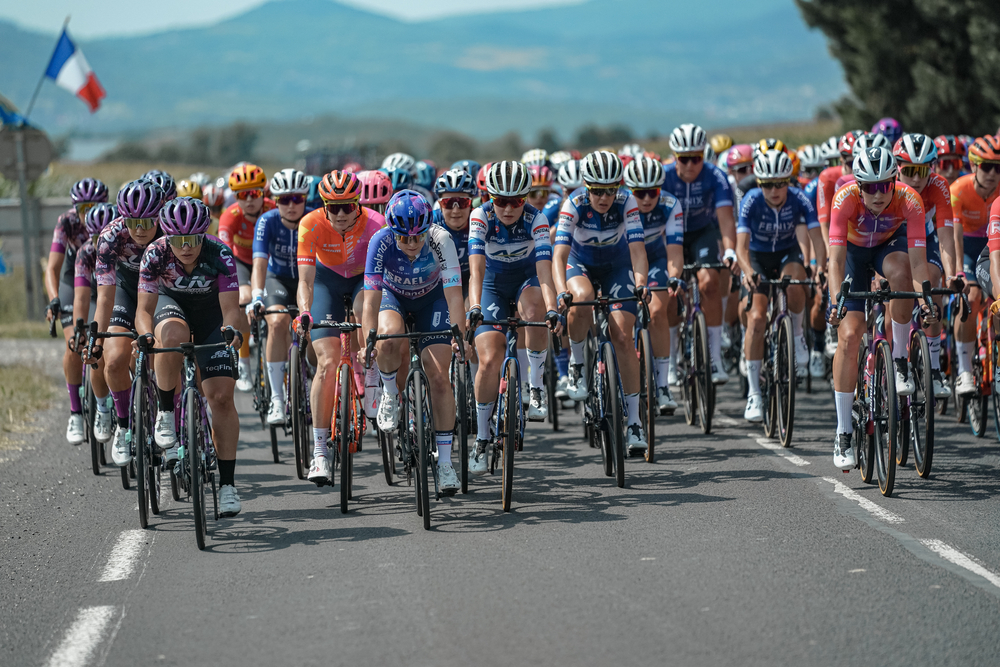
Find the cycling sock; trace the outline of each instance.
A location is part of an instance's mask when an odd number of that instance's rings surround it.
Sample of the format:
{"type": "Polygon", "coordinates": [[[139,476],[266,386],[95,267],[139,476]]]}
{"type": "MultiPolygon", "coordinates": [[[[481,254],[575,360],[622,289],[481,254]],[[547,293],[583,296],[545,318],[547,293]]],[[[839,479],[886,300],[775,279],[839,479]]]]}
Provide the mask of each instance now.
{"type": "Polygon", "coordinates": [[[267,372],[271,390],[272,400],[276,398],[283,402],[285,399],[285,371],[287,362],[282,361],[276,362],[267,362],[267,372]]]}
{"type": "Polygon", "coordinates": [[[628,412],[628,425],[631,426],[640,424],[639,405],[639,394],[637,393],[625,395],[626,404],[628,412]]]}
{"type": "Polygon", "coordinates": [[[760,395],[760,372],[762,364],[762,360],[747,360],[746,364],[747,366],[748,395],[760,395]]]}
{"type": "Polygon", "coordinates": [[[940,361],[941,341],[939,336],[928,336],[927,339],[930,358],[930,365],[933,370],[940,370],[940,361]]]}
{"type": "Polygon", "coordinates": [[[527,351],[527,355],[529,363],[529,384],[531,388],[542,388],[543,384],[543,374],[548,350],[544,349],[540,351],[527,351]]]}
{"type": "Polygon", "coordinates": [[[799,338],[803,336],[803,324],[804,310],[798,313],[790,312],[790,317],[792,322],[793,334],[793,338],[799,338]]]}
{"type": "Polygon", "coordinates": [[[892,349],[892,355],[893,359],[906,358],[909,340],[910,322],[898,323],[892,320],[892,334],[893,338],[892,349]]]}
{"type": "Polygon", "coordinates": [[[435,431],[435,438],[438,454],[438,466],[448,465],[452,465],[451,458],[451,454],[453,433],[450,431],[435,431]]]}
{"type": "Polygon", "coordinates": [[[72,384],[68,383],[66,384],[69,395],[71,408],[71,413],[79,414],[82,413],[82,404],[80,396],[80,390],[81,384],[72,384]]]}
{"type": "Polygon", "coordinates": [[[670,335],[670,357],[677,359],[679,340],[679,325],[675,326],[669,327],[670,335]]]}
{"type": "Polygon", "coordinates": [[[490,440],[490,419],[491,419],[495,401],[487,403],[477,403],[477,440],[490,440]]]}
{"type": "Polygon", "coordinates": [[[517,356],[518,364],[522,378],[528,377],[530,370],[528,352],[526,348],[517,348],[517,356]]]}
{"type": "Polygon", "coordinates": [[[668,386],[668,377],[670,361],[670,357],[655,357],[654,359],[656,367],[657,385],[659,387],[664,387],[668,386]]]}
{"type": "Polygon", "coordinates": [[[327,456],[328,452],[328,446],[327,441],[330,434],[330,428],[321,428],[313,427],[314,449],[314,456],[327,456]]]}
{"type": "Polygon", "coordinates": [[[96,397],[96,405],[98,413],[107,413],[109,410],[109,406],[108,401],[109,395],[104,397],[96,397]]]}
{"type": "Polygon", "coordinates": [[[563,347],[555,358],[559,376],[564,377],[568,376],[569,367],[569,351],[563,347]]]}
{"type": "Polygon", "coordinates": [[[158,402],[158,410],[162,412],[172,412],[174,408],[174,399],[175,389],[163,390],[157,386],[156,391],[158,402]]]}
{"type": "Polygon", "coordinates": [[[379,373],[381,377],[384,391],[393,397],[398,396],[398,389],[396,382],[397,370],[390,373],[386,373],[379,370],[379,373]]]}
{"type": "Polygon", "coordinates": [[[707,327],[708,331],[708,339],[712,364],[720,370],[722,369],[721,338],[722,325],[707,327]]]}
{"type": "Polygon", "coordinates": [[[119,391],[112,391],[113,401],[115,406],[116,416],[118,417],[120,426],[122,424],[122,420],[124,420],[124,426],[127,426],[129,411],[130,389],[119,391]]]}
{"type": "Polygon", "coordinates": [[[825,333],[825,329],[813,329],[814,333],[813,340],[813,351],[824,352],[825,343],[824,339],[825,333]]]}
{"type": "Polygon", "coordinates": [[[234,481],[236,460],[227,460],[217,459],[218,471],[219,469],[220,487],[226,485],[235,486],[234,481]]]}
{"type": "Polygon", "coordinates": [[[249,362],[250,347],[249,342],[249,335],[245,335],[241,346],[239,350],[239,356],[241,364],[245,360],[249,362]]]}
{"type": "Polygon", "coordinates": [[[837,418],[837,433],[841,434],[845,433],[849,434],[853,432],[852,417],[852,410],[854,395],[852,392],[835,392],[835,398],[837,418]]]}
{"type": "Polygon", "coordinates": [[[958,368],[959,375],[965,372],[971,372],[971,358],[973,342],[968,342],[956,341],[956,345],[958,368]]]}
{"type": "Polygon", "coordinates": [[[577,342],[570,339],[570,363],[574,365],[581,365],[585,363],[585,356],[584,352],[585,340],[577,342]]]}

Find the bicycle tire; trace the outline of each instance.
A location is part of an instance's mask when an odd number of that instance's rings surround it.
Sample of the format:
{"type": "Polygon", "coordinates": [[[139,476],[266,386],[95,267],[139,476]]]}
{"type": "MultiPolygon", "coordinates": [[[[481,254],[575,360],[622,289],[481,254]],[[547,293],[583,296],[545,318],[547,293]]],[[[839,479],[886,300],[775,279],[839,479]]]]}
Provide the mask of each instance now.
{"type": "Polygon", "coordinates": [[[558,373],[555,358],[554,336],[550,333],[548,336],[548,341],[544,375],[545,379],[546,397],[548,408],[548,421],[552,424],[553,431],[558,432],[559,428],[559,402],[555,395],[558,381],[558,373]]]}
{"type": "Polygon", "coordinates": [[[606,406],[608,397],[602,373],[606,373],[606,366],[596,361],[593,374],[588,375],[588,397],[585,409],[591,421],[591,429],[594,443],[601,453],[603,471],[606,477],[614,476],[614,456],[611,446],[612,444],[607,434],[607,427],[605,422],[607,411],[606,406]]]}
{"type": "Polygon", "coordinates": [[[640,420],[644,429],[647,439],[647,447],[644,458],[647,462],[651,463],[655,461],[655,420],[658,409],[656,371],[650,334],[648,329],[642,328],[639,333],[639,361],[640,371],[639,386],[640,390],[639,399],[640,420]]]}
{"type": "Polygon", "coordinates": [[[593,411],[590,412],[590,419],[587,418],[587,406],[592,404],[590,402],[594,394],[593,379],[596,374],[597,341],[592,331],[588,330],[585,345],[584,373],[588,389],[588,395],[583,404],[581,411],[584,415],[583,422],[585,437],[588,437],[588,428],[592,429],[595,428],[593,421],[593,411]]]}
{"type": "Polygon", "coordinates": [[[92,369],[89,365],[85,365],[82,382],[85,389],[85,395],[83,403],[83,415],[85,427],[85,436],[90,446],[92,469],[94,475],[101,475],[101,451],[104,445],[97,438],[93,426],[93,422],[97,411],[96,400],[91,384],[92,369]]]}
{"type": "Polygon", "coordinates": [[[266,371],[266,336],[263,325],[258,319],[253,326],[253,332],[256,343],[253,354],[256,365],[254,376],[254,383],[253,400],[261,422],[262,430],[267,428],[267,413],[269,409],[269,384],[266,371]]]}
{"type": "Polygon", "coordinates": [[[452,365],[453,384],[457,411],[456,424],[456,434],[459,453],[459,476],[461,493],[468,494],[468,444],[470,420],[468,395],[470,378],[468,362],[462,362],[457,358],[453,356],[452,365]]]}
{"type": "Polygon", "coordinates": [[[412,376],[412,391],[413,401],[412,405],[414,429],[417,449],[417,469],[416,482],[418,502],[418,514],[423,518],[423,526],[425,530],[430,530],[429,491],[429,482],[428,478],[429,466],[433,465],[426,436],[427,425],[424,420],[426,416],[424,410],[425,392],[422,373],[416,371],[412,376]]]}
{"type": "Polygon", "coordinates": [[[303,443],[309,441],[309,437],[305,415],[305,407],[303,397],[304,380],[301,369],[302,367],[301,350],[298,345],[293,345],[290,350],[289,367],[289,379],[290,417],[292,421],[292,437],[297,477],[301,480],[307,479],[310,460],[303,443]]]}
{"type": "Polygon", "coordinates": [[[514,359],[508,359],[504,367],[501,384],[506,385],[506,399],[504,403],[504,421],[502,429],[502,445],[502,472],[501,497],[503,512],[509,512],[511,507],[514,466],[514,454],[517,449],[520,432],[516,412],[521,406],[519,397],[515,396],[515,400],[511,400],[511,393],[517,393],[518,386],[517,381],[519,376],[517,364],[514,359]]]}
{"type": "Polygon", "coordinates": [[[609,449],[614,461],[616,484],[619,488],[624,488],[625,482],[624,449],[625,444],[623,440],[625,425],[623,416],[624,410],[619,389],[620,379],[613,347],[610,342],[604,342],[601,349],[601,356],[605,366],[603,375],[604,387],[607,393],[606,434],[608,438],[609,449]]]}
{"type": "Polygon", "coordinates": [[[988,419],[987,397],[983,391],[984,384],[983,369],[984,362],[979,353],[979,344],[978,339],[974,344],[977,350],[972,359],[973,376],[978,393],[966,398],[968,421],[972,432],[975,436],[980,438],[985,435],[988,419]]]}
{"type": "MultiPolygon", "coordinates": [[[[807,301],[805,313],[807,321],[806,326],[803,327],[804,331],[804,338],[806,345],[806,349],[811,352],[814,348],[814,336],[812,327],[810,324],[811,319],[809,303],[812,299],[807,297],[807,301]]],[[[812,374],[807,361],[807,372],[804,379],[806,394],[812,394],[812,374]]]]}
{"type": "Polygon", "coordinates": [[[129,468],[131,464],[123,466],[120,467],[120,472],[123,489],[130,490],[131,486],[130,481],[130,473],[129,468]]]}
{"type": "Polygon", "coordinates": [[[677,373],[681,389],[681,395],[684,405],[685,422],[691,427],[696,424],[698,410],[696,393],[694,389],[694,380],[691,370],[692,343],[690,329],[683,320],[678,330],[678,358],[676,362],[677,373]]]}
{"type": "Polygon", "coordinates": [[[1000,441],[1000,383],[997,382],[997,369],[1000,362],[1000,341],[994,340],[991,344],[992,366],[993,376],[990,380],[991,386],[991,401],[993,409],[994,423],[998,439],[1000,441]]]}
{"type": "MultiPolygon", "coordinates": [[[[947,382],[951,390],[951,397],[955,396],[950,350],[950,342],[951,336],[947,334],[944,330],[952,325],[946,319],[943,326],[944,339],[940,345],[939,361],[940,371],[945,382],[947,382]]],[[[935,399],[935,410],[938,414],[944,416],[947,412],[947,408],[950,401],[950,396],[942,399],[935,399]]]]}
{"type": "Polygon", "coordinates": [[[777,417],[777,431],[781,445],[786,448],[790,447],[792,437],[794,420],[795,393],[797,380],[796,373],[792,325],[791,318],[784,315],[781,319],[778,331],[777,355],[775,364],[776,390],[775,401],[777,417]]]}
{"type": "Polygon", "coordinates": [[[761,362],[761,369],[759,375],[759,386],[761,390],[762,412],[762,422],[765,438],[773,438],[777,421],[775,395],[776,391],[773,368],[773,360],[775,356],[773,349],[776,345],[773,328],[769,327],[765,332],[763,354],[761,362]]]}
{"type": "Polygon", "coordinates": [[[704,313],[698,310],[695,314],[694,338],[693,342],[694,354],[693,364],[695,371],[699,421],[703,433],[707,434],[711,433],[712,420],[714,409],[714,386],[712,382],[711,360],[708,342],[707,326],[704,313]]]}
{"type": "Polygon", "coordinates": [[[863,335],[858,352],[858,372],[854,400],[852,406],[852,446],[856,454],[856,458],[863,482],[867,484],[874,478],[874,437],[867,432],[869,421],[867,393],[868,389],[865,379],[865,373],[869,344],[869,337],[867,333],[863,335]]]}
{"type": "Polygon", "coordinates": [[[207,521],[205,498],[205,473],[202,455],[204,444],[201,440],[203,435],[199,427],[200,413],[195,389],[191,388],[186,390],[184,398],[185,402],[185,423],[183,427],[188,435],[185,450],[190,478],[190,491],[194,521],[196,543],[199,550],[204,550],[206,543],[207,521]]]}
{"type": "Polygon", "coordinates": [[[893,491],[896,466],[896,450],[898,443],[898,426],[899,414],[895,382],[895,372],[889,344],[884,340],[879,340],[876,345],[875,354],[874,389],[874,399],[872,403],[876,411],[873,417],[875,448],[875,465],[880,491],[884,497],[890,497],[893,491]]]}
{"type": "Polygon", "coordinates": [[[172,498],[176,501],[180,501],[180,490],[178,480],[176,474],[172,468],[169,472],[170,485],[171,489],[171,494],[172,498]]]}
{"type": "MultiPolygon", "coordinates": [[[[910,350],[910,361],[915,387],[913,395],[909,399],[909,430],[908,444],[912,444],[912,451],[915,468],[921,478],[927,478],[930,473],[933,455],[934,433],[934,400],[929,348],[926,336],[923,332],[918,330],[911,335],[910,350]]],[[[907,457],[905,453],[900,456],[902,460],[901,465],[905,465],[907,457]]]]}
{"type": "Polygon", "coordinates": [[[333,413],[338,423],[334,425],[332,432],[337,435],[337,445],[339,452],[340,478],[340,507],[342,515],[347,513],[350,493],[351,473],[351,455],[350,446],[352,421],[351,416],[351,409],[353,402],[352,390],[353,376],[353,370],[349,367],[341,367],[339,374],[340,383],[338,405],[333,413]]]}
{"type": "Polygon", "coordinates": [[[269,425],[269,430],[272,458],[274,463],[281,463],[278,445],[277,425],[269,425]]]}
{"type": "Polygon", "coordinates": [[[136,483],[138,498],[138,509],[140,526],[144,529],[148,528],[149,505],[149,497],[147,491],[147,468],[150,464],[147,427],[143,397],[145,393],[146,374],[143,369],[137,369],[137,373],[132,390],[132,412],[131,417],[134,454],[137,470],[136,483]]]}

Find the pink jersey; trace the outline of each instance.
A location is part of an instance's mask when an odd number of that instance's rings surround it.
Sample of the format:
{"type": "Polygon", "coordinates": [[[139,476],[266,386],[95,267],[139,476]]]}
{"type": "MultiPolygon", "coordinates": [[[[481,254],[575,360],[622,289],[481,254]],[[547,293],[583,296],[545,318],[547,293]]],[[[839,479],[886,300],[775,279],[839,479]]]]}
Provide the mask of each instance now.
{"type": "Polygon", "coordinates": [[[926,248],[925,216],[920,196],[911,188],[902,183],[896,182],[891,202],[881,214],[875,216],[865,206],[858,183],[851,183],[838,190],[833,200],[829,241],[830,246],[843,246],[849,243],[855,246],[870,248],[878,246],[890,239],[900,227],[905,225],[909,248],[926,248]]]}
{"type": "Polygon", "coordinates": [[[320,264],[344,277],[349,278],[364,274],[370,239],[385,225],[385,218],[374,210],[362,207],[360,216],[354,226],[343,235],[334,230],[326,215],[325,208],[317,209],[305,215],[301,220],[298,226],[297,262],[298,266],[320,264]]]}

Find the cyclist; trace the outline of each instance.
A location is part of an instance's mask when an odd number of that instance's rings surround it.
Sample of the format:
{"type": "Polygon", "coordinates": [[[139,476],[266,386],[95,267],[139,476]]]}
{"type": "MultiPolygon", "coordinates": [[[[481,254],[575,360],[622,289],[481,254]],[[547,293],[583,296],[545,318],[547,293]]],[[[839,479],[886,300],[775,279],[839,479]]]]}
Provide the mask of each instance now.
{"type": "MultiPolygon", "coordinates": [[[[95,273],[98,294],[95,314],[98,330],[125,334],[134,329],[141,256],[147,246],[162,235],[158,223],[158,214],[165,200],[164,191],[153,182],[142,179],[126,184],[117,194],[117,208],[119,216],[106,227],[98,239],[95,273]]],[[[116,415],[116,426],[112,442],[112,459],[115,464],[124,467],[132,460],[129,420],[131,380],[131,345],[123,338],[110,338],[103,344],[97,340],[90,359],[104,359],[105,380],[112,394],[116,415]]],[[[172,434],[175,426],[171,422],[169,429],[172,434]]]]}
{"type": "Polygon", "coordinates": [[[953,135],[940,135],[933,140],[938,151],[938,157],[935,167],[935,172],[943,176],[950,185],[964,173],[964,160],[967,152],[965,144],[953,135]]]}
{"type": "MultiPolygon", "coordinates": [[[[1000,198],[994,200],[990,208],[988,239],[988,245],[982,252],[977,262],[977,280],[980,286],[995,302],[1000,301],[1000,260],[1000,198]]],[[[993,372],[997,374],[997,368],[993,372]]],[[[997,382],[996,376],[993,381],[997,382]]]]}
{"type": "MultiPolygon", "coordinates": [[[[356,174],[334,171],[324,176],[318,188],[325,206],[306,215],[298,225],[297,261],[299,276],[297,288],[300,332],[309,333],[312,322],[324,323],[345,322],[345,296],[351,299],[354,313],[361,313],[364,266],[370,240],[385,223],[383,215],[360,205],[362,186],[356,174]]],[[[339,330],[331,328],[314,329],[310,336],[317,358],[317,366],[310,393],[313,418],[314,456],[308,478],[318,484],[332,483],[332,469],[327,446],[333,409],[332,397],[337,389],[337,370],[342,354],[339,330]]]]}
{"type": "MultiPolygon", "coordinates": [[[[825,166],[829,161],[828,156],[833,154],[839,163],[839,155],[836,149],[836,138],[832,137],[823,145],[804,145],[799,151],[802,163],[802,170],[799,180],[803,192],[815,209],[817,204],[819,177],[825,166]]],[[[809,371],[812,378],[819,379],[825,377],[826,369],[824,354],[826,323],[824,304],[825,300],[825,287],[819,286],[813,290],[811,298],[810,325],[813,330],[813,348],[810,352],[809,371]]],[[[826,273],[826,266],[818,264],[817,258],[819,251],[814,244],[809,261],[808,274],[815,278],[819,272],[826,273]]],[[[821,229],[821,239],[825,242],[821,229]]],[[[824,258],[826,254],[824,245],[824,258]]]]}
{"type": "MultiPolygon", "coordinates": [[[[429,384],[438,457],[438,474],[441,490],[452,492],[461,487],[451,461],[451,451],[456,408],[448,371],[452,355],[449,330],[452,324],[464,331],[465,324],[460,269],[454,244],[446,229],[432,224],[431,205],[415,191],[403,191],[394,195],[387,206],[386,217],[387,226],[376,233],[369,243],[364,277],[365,289],[363,319],[363,332],[376,328],[380,334],[404,334],[406,317],[413,316],[415,330],[423,332],[440,331],[442,335],[421,339],[419,344],[423,366],[429,384]]],[[[396,375],[407,349],[405,339],[392,339],[379,342],[375,349],[375,359],[383,385],[376,422],[381,431],[390,431],[396,428],[399,418],[399,396],[396,375]]]]}
{"type": "MultiPolygon", "coordinates": [[[[269,308],[286,309],[296,306],[297,283],[298,279],[297,252],[298,225],[305,214],[305,202],[309,186],[304,173],[289,167],[276,173],[270,181],[270,190],[278,207],[261,215],[256,223],[253,251],[253,267],[251,279],[251,303],[247,308],[247,314],[253,317],[269,308]]],[[[287,355],[291,342],[289,328],[291,314],[265,314],[268,331],[265,355],[271,391],[271,401],[266,421],[273,425],[285,424],[285,376],[287,355]]]]}
{"type": "Polygon", "coordinates": [[[164,202],[169,201],[177,197],[177,189],[175,181],[170,174],[161,170],[155,169],[146,172],[141,178],[152,182],[160,187],[164,193],[164,202]]]}
{"type": "Polygon", "coordinates": [[[899,122],[895,119],[891,117],[885,117],[878,120],[872,127],[871,132],[885,136],[891,147],[894,146],[897,141],[902,137],[903,131],[899,122]]]}
{"type": "MultiPolygon", "coordinates": [[[[196,198],[180,197],[165,203],[159,214],[159,223],[163,236],[149,244],[140,262],[135,328],[137,334],[162,347],[175,347],[190,341],[199,346],[223,342],[225,329],[234,331],[234,348],[241,344],[242,335],[238,330],[241,320],[235,262],[227,246],[205,234],[212,218],[207,206],[196,198]]],[[[234,399],[233,370],[230,355],[209,350],[197,353],[202,392],[211,411],[212,439],[216,452],[220,480],[219,516],[236,516],[241,510],[241,502],[235,487],[234,477],[240,426],[234,399]]],[[[154,437],[157,446],[165,451],[164,458],[167,467],[178,458],[178,441],[174,426],[174,399],[184,359],[180,353],[155,354],[153,361],[158,407],[154,437]]]]}
{"type": "Polygon", "coordinates": [[[544,215],[550,228],[556,228],[558,221],[558,214],[561,203],[561,197],[553,191],[555,178],[551,169],[544,165],[529,165],[528,169],[531,177],[531,188],[527,195],[527,203],[544,215]]]}
{"type": "Polygon", "coordinates": [[[74,265],[77,254],[89,238],[85,223],[85,216],[92,207],[108,201],[108,189],[100,180],[85,178],[75,183],[71,189],[72,208],[60,216],[56,224],[44,277],[44,282],[50,301],[46,316],[49,321],[58,316],[67,345],[63,353],[63,369],[70,400],[70,414],[66,431],[66,438],[69,443],[75,445],[81,444],[85,437],[80,390],[82,382],[82,359],[69,345],[73,332],[74,284],[74,265]]]}
{"type": "MultiPolygon", "coordinates": [[[[676,157],[676,161],[666,166],[663,189],[672,194],[680,201],[684,215],[684,263],[720,263],[720,244],[725,248],[721,261],[732,267],[736,262],[735,245],[736,235],[732,192],[725,174],[715,165],[705,164],[703,154],[706,138],[704,129],[692,124],[683,124],[672,131],[669,144],[676,157]]],[[[697,274],[702,307],[707,323],[711,362],[711,375],[713,384],[722,384],[729,380],[722,364],[722,339],[723,291],[719,270],[701,269],[697,274]]],[[[671,361],[671,379],[677,384],[676,364],[679,321],[676,311],[670,310],[671,361]]]]}
{"type": "MultiPolygon", "coordinates": [[[[933,141],[926,134],[904,134],[896,143],[892,151],[899,169],[898,180],[915,190],[921,196],[926,218],[925,229],[926,240],[927,268],[932,287],[941,287],[943,277],[947,286],[953,289],[962,289],[964,272],[956,270],[955,243],[949,187],[947,180],[939,174],[930,173],[931,168],[937,156],[937,150],[933,141]],[[939,234],[938,229],[945,230],[939,234]]],[[[948,398],[951,393],[949,385],[944,380],[940,369],[941,321],[935,321],[928,326],[926,331],[930,357],[933,391],[936,398],[948,398]]],[[[934,300],[939,312],[942,304],[941,296],[934,296],[934,300]]]]}
{"type": "Polygon", "coordinates": [[[975,267],[981,253],[987,242],[989,210],[1000,193],[1000,140],[990,134],[975,140],[967,150],[972,173],[958,178],[950,187],[954,224],[956,261],[962,261],[966,280],[969,284],[966,289],[971,312],[966,322],[957,321],[955,330],[958,374],[955,392],[960,396],[968,396],[978,391],[971,370],[971,359],[976,343],[976,321],[983,304],[983,294],[975,280],[975,267]]]}
{"type": "Polygon", "coordinates": [[[461,269],[462,284],[464,296],[468,299],[469,270],[469,262],[468,245],[470,229],[470,217],[473,210],[473,201],[477,188],[473,179],[467,172],[461,169],[452,169],[442,174],[435,183],[435,189],[439,205],[433,210],[432,217],[433,224],[443,227],[450,235],[455,246],[461,269]]]}
{"type": "Polygon", "coordinates": [[[392,194],[392,183],[388,176],[380,170],[359,171],[357,175],[362,187],[360,204],[382,214],[392,194]]]}
{"type": "MultiPolygon", "coordinates": [[[[252,273],[254,232],[257,221],[262,214],[275,208],[273,200],[266,198],[264,190],[267,180],[263,170],[255,164],[243,163],[232,170],[228,179],[228,184],[237,200],[222,213],[219,224],[219,237],[230,249],[236,264],[240,289],[240,303],[245,305],[251,302],[250,278],[252,273]]],[[[243,342],[239,355],[239,376],[236,388],[248,393],[252,388],[249,353],[249,319],[241,324],[241,330],[243,342]]]]}
{"type": "MultiPolygon", "coordinates": [[[[767,326],[767,308],[770,291],[767,285],[759,285],[759,277],[775,281],[786,275],[795,280],[804,280],[806,276],[803,258],[803,248],[809,248],[811,242],[817,252],[820,265],[825,267],[825,251],[815,210],[800,188],[790,186],[793,167],[788,155],[778,150],[768,150],[755,157],[754,172],[759,186],[747,192],[742,202],[737,230],[738,234],[737,252],[750,305],[747,317],[744,351],[747,362],[748,396],[744,417],[749,422],[760,422],[763,418],[763,404],[760,388],[760,377],[767,326]]],[[[809,355],[803,333],[803,322],[806,292],[801,285],[790,285],[787,290],[788,309],[792,323],[797,377],[805,377],[809,355]]]]}
{"type": "MultiPolygon", "coordinates": [[[[856,181],[841,188],[834,198],[830,229],[830,299],[836,305],[839,288],[846,277],[850,279],[853,291],[863,291],[869,287],[874,272],[887,278],[891,289],[910,291],[914,280],[920,283],[927,279],[925,244],[925,218],[920,196],[909,186],[896,182],[897,165],[890,151],[876,146],[855,157],[852,171],[856,181]]],[[[863,300],[848,299],[845,304],[848,311],[842,321],[836,308],[831,311],[830,324],[838,329],[839,344],[834,359],[833,370],[837,423],[833,465],[846,471],[855,466],[855,452],[851,449],[852,411],[858,368],[858,351],[862,337],[867,328],[863,300]]],[[[891,300],[887,310],[891,320],[892,346],[897,394],[903,397],[912,394],[914,387],[908,376],[907,350],[913,302],[903,299],[891,300]]]]}
{"type": "MultiPolygon", "coordinates": [[[[551,274],[551,252],[548,221],[540,211],[525,201],[532,184],[532,173],[522,163],[505,161],[492,164],[487,176],[487,186],[492,199],[471,214],[469,245],[471,276],[470,280],[468,326],[477,326],[483,319],[504,320],[510,315],[509,304],[514,302],[520,316],[529,321],[545,320],[559,334],[559,320],[551,274]]],[[[476,328],[476,347],[483,369],[475,378],[478,432],[475,451],[470,452],[469,469],[477,476],[487,472],[487,454],[491,440],[490,422],[498,393],[500,371],[505,355],[505,326],[481,325],[476,328]]],[[[547,332],[535,327],[525,329],[526,361],[524,372],[528,377],[529,393],[528,421],[543,421],[547,416],[549,407],[543,389],[543,375],[547,352],[547,332]]]]}
{"type": "MultiPolygon", "coordinates": [[[[570,196],[561,208],[553,255],[555,287],[559,294],[560,308],[566,309],[566,295],[577,301],[594,299],[593,281],[599,281],[604,295],[614,298],[629,297],[635,289],[646,287],[648,271],[644,233],[635,198],[627,189],[620,187],[623,171],[620,159],[610,151],[594,151],[581,160],[581,174],[586,188],[570,196]]],[[[644,450],[647,445],[639,414],[639,366],[632,335],[637,309],[633,301],[614,306],[610,316],[610,334],[620,368],[620,378],[625,394],[628,414],[627,445],[628,450],[644,450]]],[[[567,392],[570,398],[581,402],[588,397],[587,378],[583,377],[584,351],[587,332],[593,320],[591,308],[570,308],[568,314],[571,371],[567,392]]]]}
{"type": "Polygon", "coordinates": [[[401,169],[409,173],[412,178],[416,173],[416,161],[414,157],[406,153],[400,152],[396,152],[385,157],[380,168],[389,172],[396,169],[401,169]]]}
{"type": "Polygon", "coordinates": [[[825,238],[828,243],[831,208],[834,195],[837,191],[836,183],[843,176],[852,173],[853,147],[857,138],[864,131],[858,130],[852,130],[841,136],[838,142],[839,164],[828,167],[820,173],[817,185],[817,215],[825,238]]]}
{"type": "Polygon", "coordinates": [[[753,161],[754,153],[753,146],[746,144],[739,144],[730,148],[726,154],[726,168],[727,178],[733,193],[735,206],[738,206],[744,192],[740,189],[739,184],[753,174],[753,161]]]}

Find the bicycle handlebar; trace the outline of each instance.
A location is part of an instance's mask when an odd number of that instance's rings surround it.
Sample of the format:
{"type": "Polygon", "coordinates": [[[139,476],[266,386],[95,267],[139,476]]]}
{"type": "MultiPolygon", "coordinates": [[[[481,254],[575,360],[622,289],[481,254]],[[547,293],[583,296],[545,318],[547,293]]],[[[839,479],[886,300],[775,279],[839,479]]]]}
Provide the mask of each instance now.
{"type": "MultiPolygon", "coordinates": [[[[366,338],[365,365],[366,369],[371,367],[371,357],[376,342],[380,340],[399,339],[417,340],[425,338],[444,335],[446,331],[420,332],[406,332],[398,334],[377,334],[376,329],[370,329],[366,338]]],[[[462,337],[461,332],[457,324],[453,324],[449,332],[454,340],[462,341],[462,337]]],[[[464,363],[465,359],[463,346],[459,345],[460,360],[464,363]]]]}
{"type": "Polygon", "coordinates": [[[879,285],[879,289],[871,291],[850,292],[851,280],[843,280],[838,299],[837,315],[841,320],[846,313],[845,301],[849,299],[862,299],[883,302],[895,299],[922,299],[926,307],[930,309],[930,314],[934,315],[934,306],[931,298],[932,290],[929,279],[921,283],[921,292],[895,291],[890,291],[888,280],[881,278],[879,285]]]}

